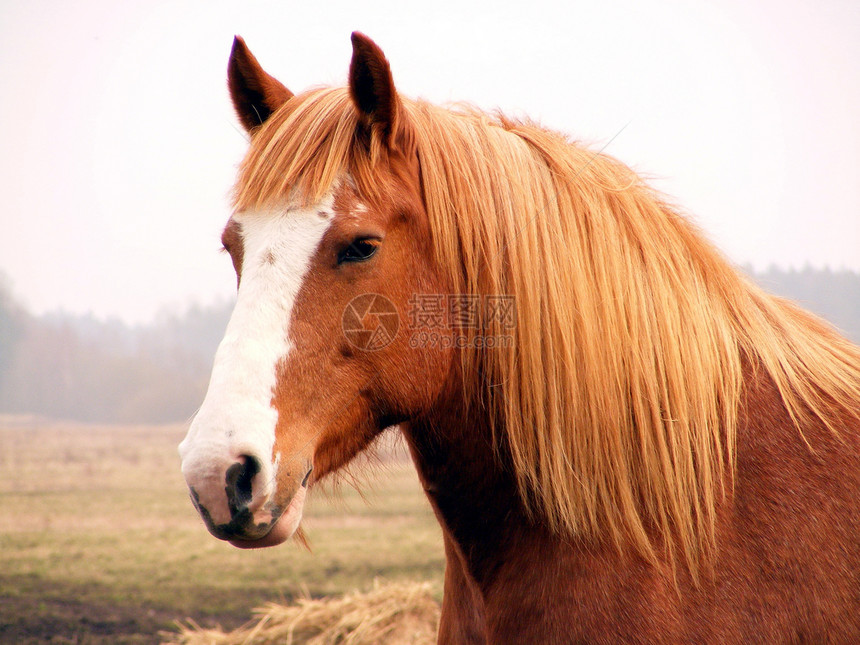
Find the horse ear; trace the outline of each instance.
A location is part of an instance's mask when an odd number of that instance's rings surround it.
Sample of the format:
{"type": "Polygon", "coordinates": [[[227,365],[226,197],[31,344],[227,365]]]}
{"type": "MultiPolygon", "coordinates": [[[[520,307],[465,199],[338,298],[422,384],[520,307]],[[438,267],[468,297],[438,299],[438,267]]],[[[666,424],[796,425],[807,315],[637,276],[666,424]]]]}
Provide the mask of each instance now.
{"type": "Polygon", "coordinates": [[[228,64],[228,85],[234,107],[239,119],[247,131],[250,132],[264,123],[276,109],[293,97],[293,93],[277,80],[264,71],[241,37],[235,36],[228,64]]]}
{"type": "Polygon", "coordinates": [[[359,32],[353,32],[351,36],[353,51],[349,74],[349,87],[352,98],[365,124],[379,135],[386,146],[393,146],[401,125],[401,105],[395,89],[389,64],[383,52],[370,38],[359,32]]]}

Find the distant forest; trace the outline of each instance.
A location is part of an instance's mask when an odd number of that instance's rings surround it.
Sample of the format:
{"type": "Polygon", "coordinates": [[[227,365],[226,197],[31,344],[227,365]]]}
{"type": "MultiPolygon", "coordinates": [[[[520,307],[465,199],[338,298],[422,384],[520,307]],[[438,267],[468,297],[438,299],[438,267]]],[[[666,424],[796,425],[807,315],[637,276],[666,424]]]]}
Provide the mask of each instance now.
{"type": "MultiPolygon", "coordinates": [[[[0,414],[29,414],[84,422],[155,423],[189,420],[204,398],[214,353],[229,319],[232,303],[204,307],[194,306],[183,312],[160,316],[149,325],[129,326],[117,320],[101,321],[92,317],[61,314],[34,316],[15,301],[8,286],[0,279],[0,414]]],[[[788,298],[825,318],[855,342],[860,342],[860,273],[814,269],[790,270],[771,268],[763,272],[748,272],[767,290],[788,298]]]]}

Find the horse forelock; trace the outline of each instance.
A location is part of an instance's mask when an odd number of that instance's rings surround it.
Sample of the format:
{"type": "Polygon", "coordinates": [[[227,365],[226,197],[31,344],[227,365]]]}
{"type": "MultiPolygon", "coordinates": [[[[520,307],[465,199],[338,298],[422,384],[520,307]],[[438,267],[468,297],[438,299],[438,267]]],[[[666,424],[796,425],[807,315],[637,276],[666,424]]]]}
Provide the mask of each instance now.
{"type": "MultiPolygon", "coordinates": [[[[716,505],[730,488],[737,422],[746,368],[761,367],[771,376],[797,426],[816,421],[834,428],[838,414],[856,414],[860,391],[860,351],[813,317],[763,292],[737,272],[689,223],[625,165],[538,126],[470,109],[451,110],[403,98],[405,123],[420,161],[420,182],[438,264],[458,294],[511,298],[516,312],[515,324],[500,318],[485,320],[482,328],[462,330],[472,338],[512,336],[511,344],[468,343],[462,354],[463,375],[480,375],[463,386],[490,411],[500,446],[509,454],[525,505],[557,531],[573,535],[609,537],[621,546],[632,543],[642,555],[654,559],[656,536],[672,562],[678,554],[693,571],[713,547],[716,505]]],[[[310,204],[329,191],[340,176],[350,176],[367,202],[384,187],[385,152],[361,137],[357,113],[345,88],[315,90],[289,100],[255,133],[235,190],[236,210],[259,209],[297,196],[310,204]]]]}

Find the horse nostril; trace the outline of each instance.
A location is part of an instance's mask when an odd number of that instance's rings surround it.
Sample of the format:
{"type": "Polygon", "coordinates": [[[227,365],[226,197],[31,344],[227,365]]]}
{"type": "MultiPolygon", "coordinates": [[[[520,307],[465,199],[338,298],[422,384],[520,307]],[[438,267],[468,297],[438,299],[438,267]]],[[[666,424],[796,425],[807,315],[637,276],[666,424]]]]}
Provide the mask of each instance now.
{"type": "Polygon", "coordinates": [[[226,493],[231,514],[234,516],[248,507],[253,497],[252,482],[256,474],[260,472],[260,462],[252,456],[245,455],[226,470],[226,493]]]}

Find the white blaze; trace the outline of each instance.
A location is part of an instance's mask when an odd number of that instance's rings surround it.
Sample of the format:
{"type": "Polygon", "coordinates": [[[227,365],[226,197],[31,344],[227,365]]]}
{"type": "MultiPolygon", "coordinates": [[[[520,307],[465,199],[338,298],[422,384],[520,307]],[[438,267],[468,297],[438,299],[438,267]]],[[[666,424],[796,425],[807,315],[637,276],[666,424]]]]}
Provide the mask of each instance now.
{"type": "MultiPolygon", "coordinates": [[[[261,470],[255,482],[267,482],[268,489],[254,490],[254,499],[264,501],[273,493],[275,467],[271,460],[278,412],[272,405],[277,365],[293,348],[288,329],[292,310],[313,256],[333,219],[332,198],[330,194],[320,203],[310,207],[282,212],[244,213],[234,215],[234,220],[241,225],[243,248],[241,281],[234,310],[216,354],[208,390],[204,401],[179,449],[183,473],[189,483],[209,481],[223,492],[225,469],[243,455],[252,455],[260,460],[261,470]]],[[[229,521],[225,500],[222,509],[207,508],[216,522],[229,521]]]]}

